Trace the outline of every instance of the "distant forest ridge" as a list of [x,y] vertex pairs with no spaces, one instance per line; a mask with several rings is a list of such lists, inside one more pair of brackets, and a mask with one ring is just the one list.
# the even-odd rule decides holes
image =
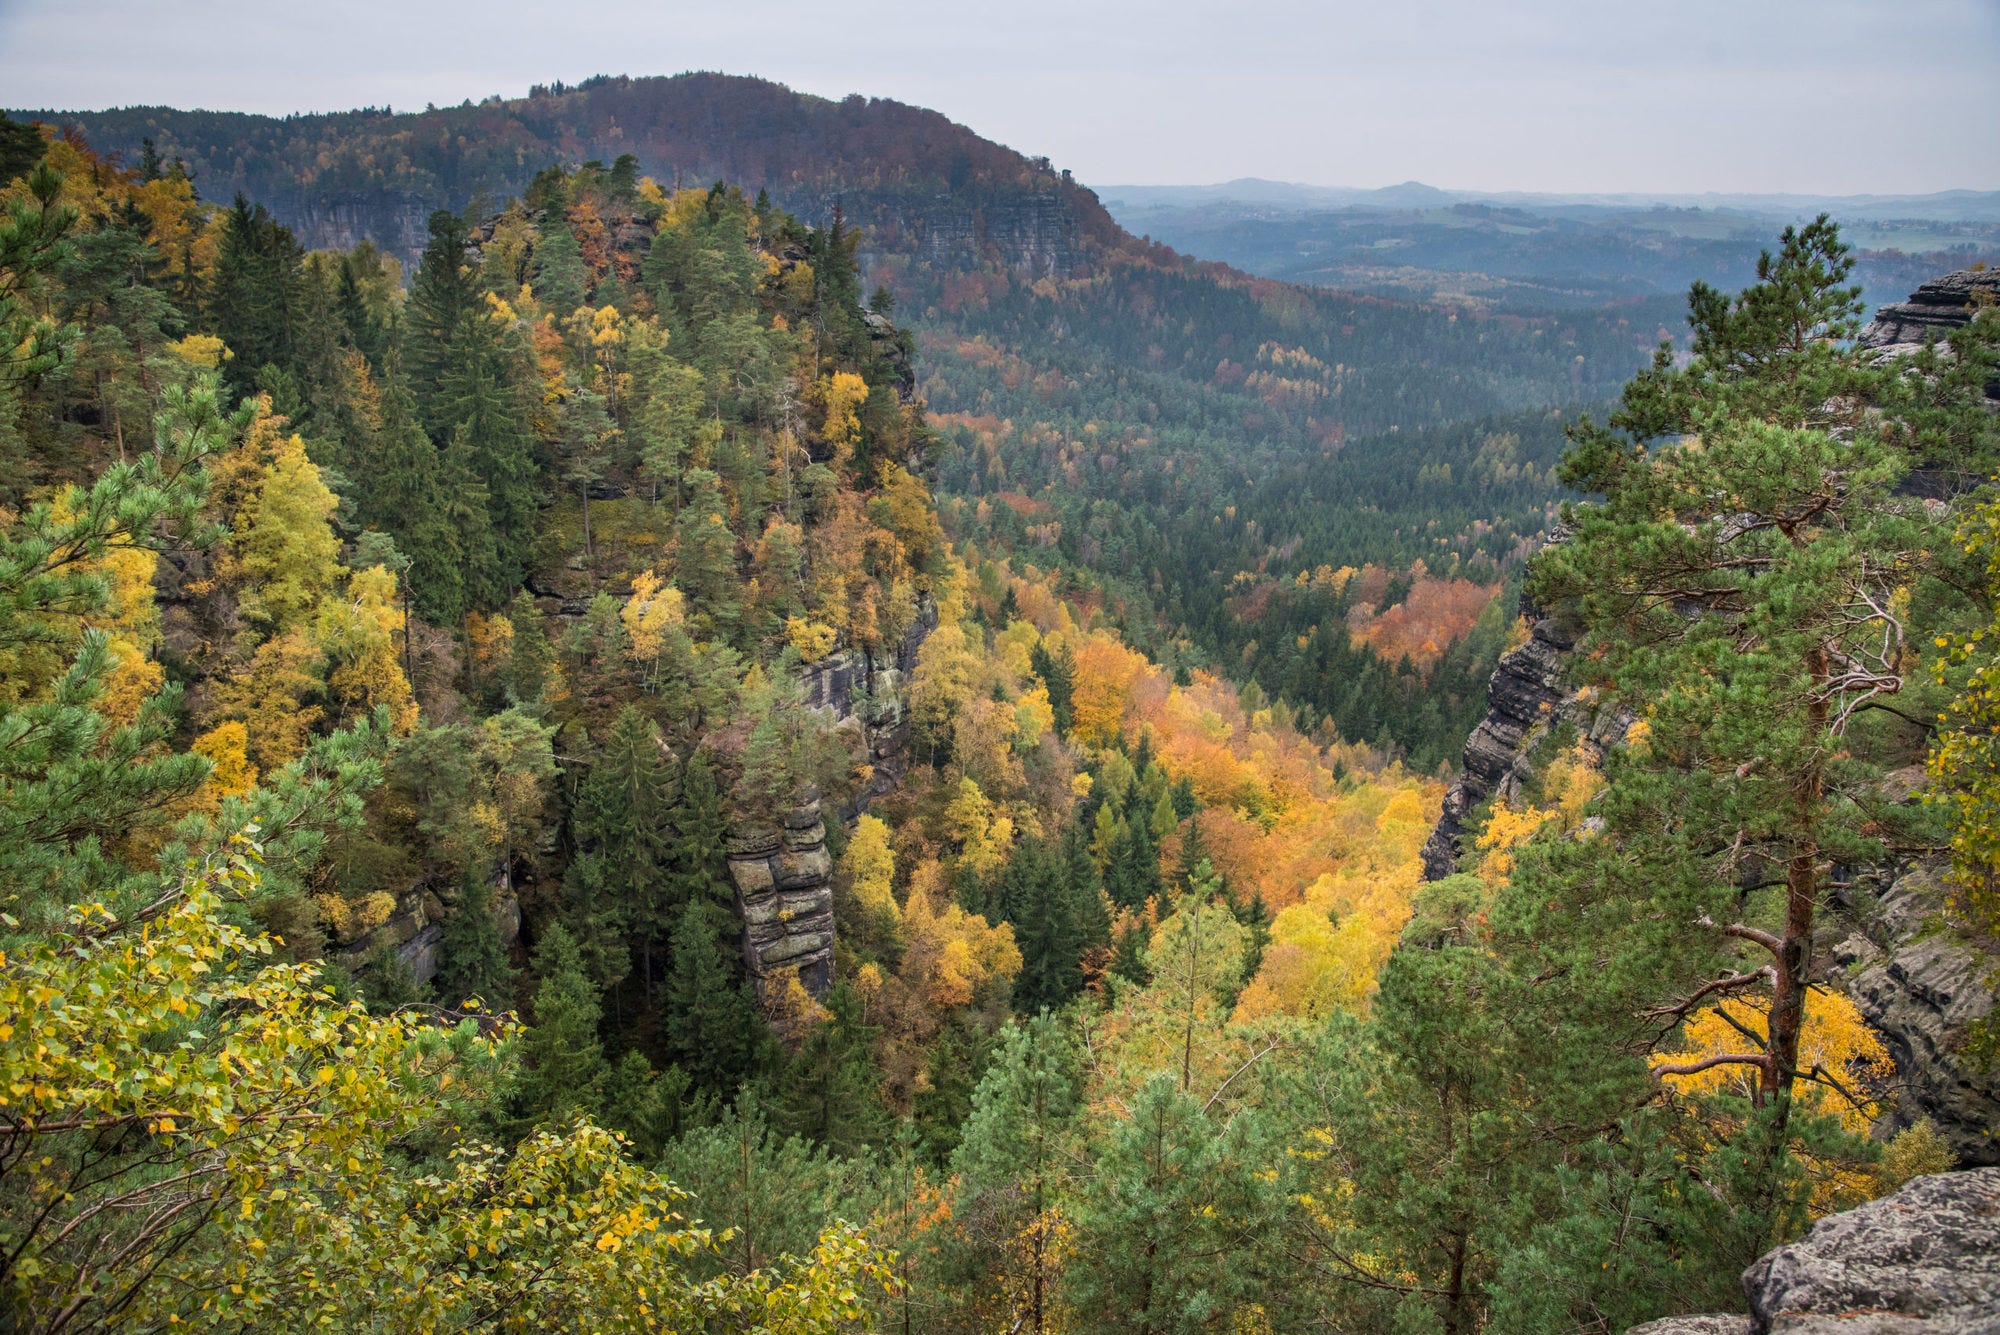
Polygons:
[[964,244],[963,262],[978,262],[980,235],[992,222],[1029,236],[1040,263],[1073,266],[1089,249],[1138,247],[1088,190],[1049,164],[988,140],[934,111],[856,94],[838,101],[800,93],[770,81],[710,72],[667,77],[597,77],[574,86],[537,87],[527,96],[409,112],[380,108],[280,117],[152,106],[96,111],[18,110],[6,114],[79,132],[98,150],[136,163],[148,138],[162,159],[182,158],[204,197],[224,201],[239,192],[265,203],[311,246],[349,245],[362,236],[412,258],[422,248],[427,214],[484,199],[496,205],[524,191],[536,173],[554,163],[611,162],[628,153],[663,186],[730,180],[753,193],[761,189],[808,221],[823,221],[836,206],[876,231],[870,243],[893,249]]
[[1185,206],[1226,201],[1297,210],[1372,207],[1394,209],[1443,207],[1460,203],[1483,203],[1543,210],[1571,207],[1624,209],[1657,208],[1720,210],[1778,217],[1826,210],[1850,221],[1917,218],[1930,220],[2000,222],[2000,191],[1958,189],[1918,194],[1872,193],[1841,195],[1705,192],[1587,192],[1479,191],[1436,187],[1414,180],[1379,188],[1334,187],[1250,178],[1210,184],[1105,184],[1096,188],[1103,199],[1133,206]]

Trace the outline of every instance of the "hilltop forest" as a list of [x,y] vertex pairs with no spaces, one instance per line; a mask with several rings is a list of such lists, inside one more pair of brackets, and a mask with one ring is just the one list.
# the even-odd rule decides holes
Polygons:
[[[1266,283],[1104,237],[1039,272],[997,252],[954,267],[895,240],[893,200],[804,216],[756,178],[690,182],[558,154],[427,214],[417,248],[302,234],[165,139],[127,157],[45,124],[0,124],[0,1298],[11,1329],[901,1331],[1614,1331],[1665,1313],[1737,1308],[1740,1267],[1813,1219],[1950,1163],[1927,1123],[1878,1142],[1893,1063],[1845,995],[1815,983],[1814,921],[1844,869],[1948,847],[1958,890],[1937,931],[1992,940],[1996,445],[1981,393],[2000,338],[1990,314],[1889,365],[1858,352],[1852,258],[1829,221],[1786,232],[1741,295],[1695,286],[1680,344],[1621,319],[1495,321]],[[1547,727],[1530,777],[1469,813],[1449,874],[1426,883],[1420,858],[1493,660],[1526,636],[1506,589],[1519,578],[1579,636],[1577,697],[1616,727]],[[1937,803],[1891,801],[1883,777],[1928,763]],[[1562,495],[1568,540],[1528,559]]]

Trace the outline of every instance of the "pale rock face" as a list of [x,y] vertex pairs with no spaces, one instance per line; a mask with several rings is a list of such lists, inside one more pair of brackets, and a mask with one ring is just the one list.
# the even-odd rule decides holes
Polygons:
[[1674,1317],[1633,1327],[1629,1335],[2000,1335],[2000,1167],[1919,1177],[1887,1197],[1820,1220],[1800,1240],[1768,1253],[1745,1272],[1742,1281],[1751,1315]]

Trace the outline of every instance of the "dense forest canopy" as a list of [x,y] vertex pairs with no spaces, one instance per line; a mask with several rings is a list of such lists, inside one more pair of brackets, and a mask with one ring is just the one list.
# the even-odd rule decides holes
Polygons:
[[[1966,942],[1994,939],[1993,640],[1994,316],[1889,364],[1858,349],[1850,256],[1830,222],[1788,232],[1741,295],[1695,286],[1679,350],[1653,321],[1505,321],[1260,283],[1141,250],[1061,273],[868,255],[845,209],[803,222],[765,192],[551,152],[480,202],[429,211],[413,256],[358,240],[312,249],[260,198],[220,200],[181,148],[116,162],[76,135],[0,121],[0,1298],[12,1327],[814,1331],[1615,1331],[1658,1314],[1737,1307],[1742,1264],[1813,1219],[1950,1162],[1927,1123],[1869,1140],[1896,1098],[1887,1050],[1820,971],[1819,923],[1860,867],[1951,849],[1955,896],[1932,930]],[[1578,637],[1573,702],[1603,726],[1549,721],[1512,786],[1469,815],[1452,875],[1424,884],[1419,856],[1444,790],[1431,771],[1479,708],[1479,672],[1523,633],[1502,589],[1525,564],[1532,596]],[[531,102],[658,92],[616,81]],[[1937,803],[1890,782],[1928,761]],[[1555,505],[1570,537],[1530,560]],[[1608,416],[1579,410],[1630,378]]]
[[[1467,642],[1464,618],[1414,611],[1413,654],[1337,630],[1350,607],[1267,609],[1300,574],[1377,564],[1396,570],[1391,594],[1440,578],[1462,605],[1461,578],[1510,603],[1501,586],[1549,524],[1563,421],[1606,400],[1682,322],[1675,299],[1497,314],[1474,302],[1389,300],[1269,282],[1132,237],[1068,176],[925,111],[877,99],[826,101],[759,80],[696,73],[669,79],[606,78],[463,107],[272,118],[151,108],[47,115],[126,161],[178,162],[213,199],[244,191],[311,244],[347,247],[367,238],[408,264],[421,252],[429,211],[484,206],[524,190],[550,160],[697,184],[726,178],[824,226],[836,212],[857,232],[865,288],[883,288],[918,342],[921,388],[948,447],[936,480],[962,507],[945,512],[953,538],[1053,573],[1071,595],[1101,604],[1130,637],[1163,660],[1250,678],[1318,720],[1433,769],[1453,759],[1501,640],[1492,632]],[[1367,674],[1364,692],[1335,684]]]

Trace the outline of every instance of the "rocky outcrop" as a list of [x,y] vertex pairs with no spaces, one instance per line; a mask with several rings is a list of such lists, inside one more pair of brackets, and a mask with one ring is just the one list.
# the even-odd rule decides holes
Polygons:
[[[1858,345],[1886,357],[1905,354],[1968,323],[1982,306],[2000,304],[2000,270],[1960,270],[1923,284],[1906,301],[1880,306],[1873,321],[1860,334]],[[2000,366],[1986,384],[1987,399],[2000,401]]]
[[819,796],[813,793],[805,803],[786,814],[779,829],[732,834],[728,843],[728,867],[737,891],[738,910],[743,921],[745,964],[760,990],[783,970],[796,969],[807,990],[818,996],[830,986],[835,930],[832,895],[832,861],[825,846],[826,834]]
[[[385,921],[351,939],[330,942],[329,957],[351,973],[360,973],[370,965],[377,950],[390,945],[414,982],[425,985],[436,976],[447,908],[432,890],[419,884],[396,897],[395,909]],[[493,911],[504,944],[511,946],[519,937],[521,925],[520,903],[504,875],[494,894]]]
[[1881,1130],[1888,1133],[1928,1117],[1962,1166],[2000,1166],[2000,1072],[1974,1069],[1961,1055],[1969,1026],[1990,1016],[1995,1008],[1993,980],[2000,963],[1944,928],[1942,914],[1945,892],[1934,866],[1920,865],[1904,871],[1871,903],[1848,896],[1836,907],[1856,928],[1832,950],[1832,980],[1846,991],[1869,1024],[1882,1035],[1898,1069],[1889,1100],[1893,1110]]
[[1501,657],[1489,682],[1489,710],[1467,740],[1458,777],[1446,793],[1439,820],[1421,853],[1426,880],[1438,880],[1454,872],[1467,816],[1491,795],[1513,801],[1522,785],[1534,778],[1538,745],[1561,725],[1570,724],[1598,754],[1622,737],[1632,718],[1626,711],[1600,709],[1593,697],[1579,694],[1571,685],[1567,664],[1576,636],[1559,618],[1542,615],[1524,596],[1521,613],[1531,624],[1529,640]]
[[[832,861],[826,849],[825,812],[817,792],[784,816],[779,828],[738,828],[729,838],[728,863],[744,928],[743,947],[746,967],[761,991],[771,979],[795,968],[808,991],[819,996],[831,985],[835,926],[832,893]],[[901,642],[884,655],[860,649],[842,651],[801,669],[801,683],[807,706],[857,727],[868,755],[869,780],[833,815],[850,823],[875,799],[893,791],[905,771],[910,732],[904,709],[904,685],[925,639],[937,623],[936,607],[927,600]]]
[[1800,1241],[1773,1250],[1746,1270],[1741,1280],[1751,1315],[1669,1318],[1632,1328],[1630,1335],[2000,1335],[2000,1167],[1919,1177],[1885,1198],[1819,1220]]

